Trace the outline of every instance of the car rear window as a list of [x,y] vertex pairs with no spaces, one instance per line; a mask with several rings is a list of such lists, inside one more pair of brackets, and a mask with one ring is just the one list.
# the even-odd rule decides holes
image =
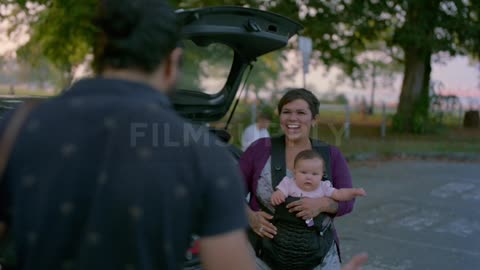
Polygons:
[[184,53],[184,57],[182,67],[182,77],[179,82],[179,88],[183,90],[190,90],[199,91],[210,94],[214,94],[220,91],[226,83],[229,72],[232,65],[234,53],[231,48],[223,44],[217,43],[213,43],[206,46],[198,46],[193,42],[189,40],[183,41]]

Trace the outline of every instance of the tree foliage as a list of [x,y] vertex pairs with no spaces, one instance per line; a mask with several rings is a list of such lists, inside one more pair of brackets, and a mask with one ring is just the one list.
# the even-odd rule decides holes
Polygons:
[[35,64],[46,57],[51,62],[58,68],[66,72],[68,81],[75,67],[83,62],[87,54],[91,52],[91,46],[95,31],[94,27],[89,23],[91,19],[96,13],[96,0],[84,0],[80,1],[70,0],[18,0],[16,1],[7,1],[4,5],[8,11],[3,16],[10,20],[12,31],[17,27],[23,25],[27,25],[29,29],[27,33],[30,37],[29,41],[19,49],[18,53],[21,58],[28,59],[31,63]]
[[[61,70],[67,71],[67,85],[70,80],[75,67],[84,62],[86,55],[92,52],[91,44],[95,35],[95,28],[89,23],[96,12],[96,0],[35,0],[31,1],[19,0],[12,0],[2,4],[10,7],[4,17],[10,20],[12,30],[21,25],[28,25],[30,40],[17,51],[20,58],[29,60],[34,65],[40,62],[45,57]],[[256,71],[250,78],[250,85],[255,89],[260,89],[270,81],[274,80],[281,70],[282,66],[280,62],[283,58],[276,54],[271,54],[261,58],[256,65]],[[212,66],[216,66],[227,59],[215,58],[216,53],[209,53],[209,61],[212,61],[213,65],[186,65],[187,80],[192,85],[199,85],[199,79],[208,77],[212,74],[218,75],[225,72],[221,70],[211,70]],[[176,3],[176,8],[188,8],[229,4],[222,1],[187,1]],[[194,63],[203,63],[197,59],[202,55],[188,54],[185,62]],[[239,4],[233,0],[230,4]]]
[[404,65],[404,77],[398,109],[394,122],[396,130],[410,132],[422,132],[428,120],[428,92],[430,77],[432,55],[443,52],[453,55],[470,55],[478,58],[480,51],[480,1],[474,0],[404,0],[400,1],[386,0],[342,0],[320,1],[296,0],[269,1],[265,0],[258,4],[272,11],[287,15],[302,22],[306,28],[304,34],[313,38],[318,60],[328,66],[340,66],[351,78],[361,78],[366,72],[357,56],[369,50],[370,44],[383,43],[392,60]]
[[[360,60],[358,56],[372,50],[372,45],[384,47],[383,51],[389,54],[391,61],[383,64],[394,65],[393,71],[398,70],[399,64],[404,66],[404,76],[398,109],[393,125],[398,131],[414,132],[423,132],[428,121],[429,101],[428,92],[430,81],[432,55],[442,52],[452,55],[468,55],[478,58],[480,53],[480,1],[472,0],[342,0],[319,1],[299,0],[252,0],[250,1],[229,1],[229,4],[246,4],[278,13],[299,21],[306,27],[303,35],[310,36],[313,40],[316,62],[330,67],[339,66],[353,80],[365,80],[372,62]],[[216,4],[218,1],[182,0],[183,5]]]
[[[314,45],[314,62],[328,67],[337,66],[353,79],[363,79],[369,72],[366,63],[359,58],[364,53],[372,50],[372,45],[381,47],[389,56],[390,64],[404,66],[404,74],[399,105],[394,123],[397,130],[411,132],[422,132],[422,127],[428,120],[428,89],[430,78],[432,55],[442,52],[452,55],[468,55],[478,58],[480,53],[480,1],[476,0],[327,0],[320,1],[302,0],[183,0],[172,3],[178,8],[190,8],[220,5],[242,5],[264,9],[281,14],[301,22],[305,27],[304,35],[311,37]],[[95,32],[94,28],[88,24],[88,19],[95,14],[95,0],[32,0],[7,0],[4,5],[12,6],[9,13],[1,15],[12,20],[14,26],[24,23],[30,26],[31,40],[25,47],[44,55],[59,67],[68,70],[80,63],[91,49],[90,45]],[[260,61],[261,65],[273,67],[270,71],[256,73],[259,79],[251,78],[259,88],[269,81],[275,81],[282,68],[279,57],[275,56],[264,61]],[[22,12],[29,15],[19,16]]]

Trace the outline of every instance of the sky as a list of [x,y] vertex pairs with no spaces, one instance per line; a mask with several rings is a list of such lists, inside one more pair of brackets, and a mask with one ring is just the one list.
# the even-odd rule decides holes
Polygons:
[[438,64],[434,65],[432,72],[432,78],[436,80],[441,81],[445,84],[445,89],[456,90],[475,90],[480,93],[480,66],[477,62],[477,64],[470,63],[468,57],[457,57],[450,60],[446,65]]
[[[479,62],[473,63],[466,57],[454,57],[452,58],[443,58],[441,63],[433,63],[431,79],[442,83],[443,87],[442,94],[456,95],[462,98],[462,103],[480,108],[480,66]],[[315,68],[311,67],[309,72],[306,77],[307,85],[312,85],[315,92],[320,95],[334,88],[339,93],[344,93],[350,101],[355,102],[365,97],[368,102],[370,99],[370,89],[352,89],[352,85],[337,85],[336,76],[341,72],[334,68],[327,72],[324,67],[320,66]],[[379,104],[383,103],[392,104],[397,103],[400,92],[401,82],[402,76],[398,76],[392,89],[377,89],[375,96],[375,102]],[[6,36],[0,35],[0,55],[4,54],[8,51],[12,51],[15,47],[27,41],[28,37],[21,35],[14,42]],[[299,87],[303,86],[303,80],[301,67],[293,52],[293,56],[289,57],[289,65],[299,70],[294,81],[283,82],[280,87]],[[4,30],[7,26],[5,22],[0,22],[0,30]]]
[[[443,85],[441,93],[460,96],[464,104],[473,102],[477,102],[480,108],[480,65],[477,61],[476,65],[466,57],[449,57],[451,58],[442,59],[442,63],[432,63],[432,69],[431,80],[442,83]],[[334,68],[326,74],[325,68],[321,66],[316,68],[310,68],[310,72],[306,75],[307,86],[313,85],[316,92],[320,95],[327,92],[333,88],[339,93],[344,93],[350,101],[360,100],[364,96],[369,103],[370,99],[370,89],[352,89],[352,86],[344,84],[335,87],[336,77],[340,72]],[[402,76],[400,74],[391,89],[385,89],[377,88],[375,95],[375,103],[397,103],[399,98],[401,85]],[[288,87],[293,86],[302,87],[303,83],[301,68],[298,67],[299,71],[294,81],[285,83]],[[291,61],[292,65],[299,65],[297,61]]]

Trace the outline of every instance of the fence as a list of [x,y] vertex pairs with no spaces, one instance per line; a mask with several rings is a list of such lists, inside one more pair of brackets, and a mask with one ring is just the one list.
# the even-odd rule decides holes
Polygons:
[[[322,104],[320,107],[320,115],[326,114],[328,112],[333,112],[343,115],[343,137],[347,139],[351,137],[351,132],[353,115],[361,114],[366,117],[367,113],[365,109],[358,106],[353,106],[349,104]],[[373,109],[372,112],[380,112],[380,116],[381,120],[379,132],[382,138],[386,136],[388,120],[388,115],[395,113],[395,108],[388,107],[384,104],[380,105],[382,106],[378,106]]]
[[[438,125],[463,126],[464,116],[465,112],[469,110],[477,110],[480,108],[480,104],[475,104],[470,102],[469,106],[462,105],[462,102],[453,102],[451,98],[443,97],[438,97],[433,99],[430,108],[430,117],[434,124]],[[353,106],[349,104],[322,104],[320,107],[320,115],[330,112],[334,112],[337,114],[343,115],[342,119],[344,128],[343,137],[347,139],[351,137],[352,119],[356,115],[361,114],[366,115],[368,114],[366,106]],[[374,107],[373,112],[376,112],[377,117],[380,116],[380,125],[379,132],[381,137],[385,137],[387,132],[387,126],[390,116],[396,112],[396,108],[391,106],[387,106],[383,103],[382,105]]]

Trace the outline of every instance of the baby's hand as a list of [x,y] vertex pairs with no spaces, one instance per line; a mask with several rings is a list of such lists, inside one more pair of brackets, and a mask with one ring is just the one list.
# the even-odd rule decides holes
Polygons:
[[367,195],[366,191],[362,188],[357,188],[356,191],[356,196],[365,196]]
[[279,190],[278,190],[274,192],[271,197],[271,202],[273,206],[279,205],[284,202],[285,202],[285,195]]

